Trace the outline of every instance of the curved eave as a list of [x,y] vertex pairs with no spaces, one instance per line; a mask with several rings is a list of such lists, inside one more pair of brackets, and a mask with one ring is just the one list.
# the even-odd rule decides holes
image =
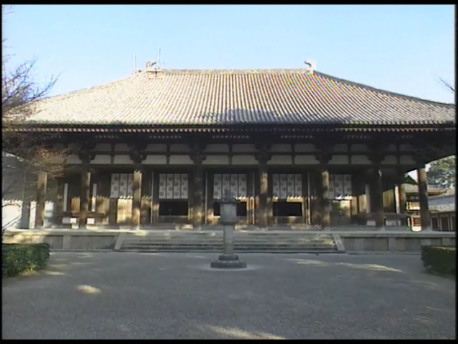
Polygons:
[[456,123],[451,122],[447,123],[416,123],[388,124],[379,124],[375,123],[370,125],[366,124],[297,124],[290,123],[280,124],[244,124],[240,123],[228,124],[163,124],[151,125],[137,124],[133,125],[121,124],[65,124],[24,124],[13,126],[10,130],[25,132],[210,132],[233,131],[249,132],[256,131],[323,131],[328,132],[339,131],[362,132],[394,132],[398,131],[407,132],[432,131],[451,131],[456,130]]

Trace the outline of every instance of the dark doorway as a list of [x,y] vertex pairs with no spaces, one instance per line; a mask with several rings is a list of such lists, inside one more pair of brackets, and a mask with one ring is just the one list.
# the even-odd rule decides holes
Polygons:
[[159,204],[159,216],[187,216],[188,214],[188,201],[186,200],[175,200],[171,201],[160,201]]
[[278,217],[289,217],[287,216],[296,217],[300,217],[303,215],[302,212],[302,203],[300,202],[293,202],[279,201],[273,203],[273,216]]

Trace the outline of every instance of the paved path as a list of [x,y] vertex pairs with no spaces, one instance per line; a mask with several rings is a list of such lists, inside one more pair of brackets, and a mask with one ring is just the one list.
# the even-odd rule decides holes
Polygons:
[[39,273],[3,280],[2,315],[2,334],[5,339],[17,338],[32,339],[199,338],[203,339],[214,338],[330,338],[334,339],[393,338],[454,338],[456,322],[455,305],[455,280],[423,273],[419,255],[275,254],[241,254],[251,269],[243,271],[212,271],[207,266],[218,254],[151,254],[110,252],[106,253],[53,253],[47,269]]

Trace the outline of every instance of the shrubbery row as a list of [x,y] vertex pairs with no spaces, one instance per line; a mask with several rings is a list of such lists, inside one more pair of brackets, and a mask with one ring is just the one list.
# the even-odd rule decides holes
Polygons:
[[13,276],[28,271],[39,270],[46,267],[49,257],[49,243],[40,243],[38,244],[2,244],[2,276]]
[[451,274],[456,275],[456,251],[455,247],[451,246],[422,246],[421,256],[423,264],[426,269],[442,273]]

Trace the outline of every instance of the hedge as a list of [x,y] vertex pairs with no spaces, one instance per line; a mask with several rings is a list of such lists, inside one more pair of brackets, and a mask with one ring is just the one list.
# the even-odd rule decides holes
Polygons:
[[39,270],[46,267],[49,257],[49,243],[40,243],[38,244],[2,244],[2,276],[13,276],[28,271]]
[[437,272],[455,275],[456,273],[456,251],[455,247],[451,246],[422,246],[421,257],[424,267],[428,270],[436,271]]

